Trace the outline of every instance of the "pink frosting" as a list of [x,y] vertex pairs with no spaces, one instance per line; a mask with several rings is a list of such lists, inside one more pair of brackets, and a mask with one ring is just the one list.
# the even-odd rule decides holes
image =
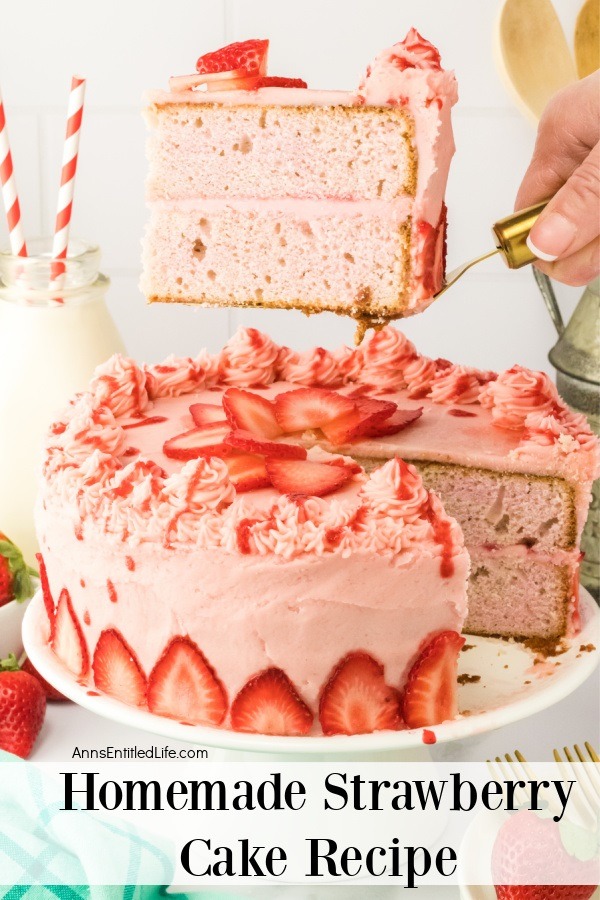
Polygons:
[[117,456],[124,450],[126,443],[126,436],[124,430],[117,422],[111,410],[106,406],[97,406],[91,395],[84,395],[81,401],[77,406],[75,414],[70,420],[64,432],[57,440],[67,454],[74,458],[87,458],[94,448],[105,454]]
[[407,393],[410,398],[419,399],[428,395],[437,370],[435,361],[425,356],[417,356],[406,365],[403,373],[407,389]]
[[96,369],[90,387],[91,392],[97,405],[107,406],[115,416],[136,415],[142,413],[148,405],[148,396],[145,383],[145,375],[141,368],[132,359],[116,354]]
[[546,414],[555,409],[560,400],[556,388],[545,373],[529,370],[519,365],[515,365],[486,386],[480,394],[481,405],[491,410],[494,426],[509,429],[523,429],[527,415],[533,412]]
[[266,335],[253,328],[241,328],[225,345],[219,359],[219,371],[221,380],[224,384],[245,386],[267,385],[274,381],[276,374],[276,369],[280,348]]
[[194,360],[195,364],[204,374],[205,384],[209,387],[214,385],[219,380],[219,366],[220,354],[210,354],[204,347]]
[[151,400],[161,397],[178,396],[184,393],[189,393],[201,388],[204,383],[204,371],[199,362],[189,358],[182,358],[172,355],[160,364],[145,367],[146,387],[148,395]]
[[405,385],[404,371],[406,366],[418,356],[413,344],[400,332],[388,326],[379,331],[373,332],[363,343],[357,352],[360,359],[360,380],[381,392],[391,391],[401,388]]
[[454,365],[437,372],[428,395],[433,402],[444,404],[469,404],[478,402],[481,388],[481,383],[476,371],[460,365]]
[[350,382],[359,381],[362,368],[362,357],[359,348],[351,348],[344,345],[333,352],[332,355],[338,368],[339,373],[343,382]]
[[236,495],[235,490],[229,479],[227,467],[223,461],[217,458],[201,459],[188,461],[180,471],[169,478],[165,485],[165,494],[175,509],[193,513],[203,512],[208,509],[217,510],[233,502]]
[[590,477],[594,477],[600,470],[600,446],[585,417],[570,410],[561,411],[557,410],[549,413],[539,412],[530,413],[525,420],[525,429],[520,444],[515,453],[522,456],[545,447],[553,456],[567,456],[583,450],[588,455],[590,462]]
[[421,477],[414,466],[406,464],[401,459],[395,458],[373,472],[368,482],[364,485],[362,493],[368,505],[380,515],[387,515],[397,520],[412,522],[423,517],[423,511],[428,498],[428,493],[423,485]]
[[404,40],[381,52],[368,68],[364,79],[359,87],[359,94],[368,105],[407,105],[411,78],[420,86],[423,94],[423,102],[429,105],[438,98],[442,99],[449,95],[454,98],[456,91],[453,76],[442,70],[440,56],[435,47],[419,35],[412,27]]
[[277,368],[279,379],[305,385],[326,386],[339,385],[341,381],[338,361],[330,351],[317,347],[303,353],[299,353],[285,347],[281,349]]

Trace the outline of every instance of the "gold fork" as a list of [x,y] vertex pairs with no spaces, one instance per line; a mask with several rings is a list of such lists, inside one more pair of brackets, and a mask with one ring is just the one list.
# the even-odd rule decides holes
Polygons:
[[578,745],[574,745],[573,750],[565,746],[562,751],[566,759],[564,761],[559,750],[554,749],[552,753],[562,775],[566,780],[574,780],[578,789],[573,798],[575,807],[584,821],[591,816],[594,823],[598,822],[598,807],[600,803],[600,773],[598,769],[600,759],[594,748],[589,742],[585,742],[584,746],[587,753],[587,757]]
[[[562,749],[567,761],[563,760],[559,751],[555,749],[553,754],[563,778],[568,781],[574,781],[579,790],[572,793],[573,808],[577,811],[579,818],[585,822],[597,824],[598,806],[600,802],[600,773],[597,767],[600,759],[590,742],[585,742],[584,746],[587,752],[587,758],[579,746],[575,745],[572,752],[567,746]],[[503,759],[497,756],[494,761],[487,760],[488,767],[493,777],[497,779],[498,772],[506,780],[525,780],[538,780],[523,754],[516,750],[514,754],[515,760],[508,752]],[[519,788],[515,793],[515,798],[520,805],[528,806],[531,800],[531,791],[527,788]],[[545,790],[539,794],[544,798],[552,815],[559,814],[560,810],[553,798]],[[586,779],[582,778],[584,772]]]

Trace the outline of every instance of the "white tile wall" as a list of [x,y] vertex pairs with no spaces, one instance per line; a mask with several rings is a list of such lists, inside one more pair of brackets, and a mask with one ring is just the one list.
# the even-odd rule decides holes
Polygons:
[[[401,38],[412,24],[440,47],[445,65],[456,69],[461,98],[454,118],[457,148],[448,190],[450,215],[449,266],[488,248],[490,223],[511,209],[515,192],[532,150],[535,130],[514,110],[495,70],[491,39],[499,0],[404,0],[302,0],[104,0],[96,3],[62,0],[60,4],[25,0],[10,4],[5,13],[0,73],[27,235],[50,233],[53,226],[69,79],[74,71],[89,76],[72,233],[99,243],[103,250],[103,267],[112,280],[109,304],[132,355],[154,360],[173,352],[189,354],[206,344],[215,351],[239,323],[250,323],[270,332],[275,339],[303,348],[319,343],[329,347],[352,339],[353,324],[330,314],[309,319],[294,312],[204,310],[146,305],[138,290],[140,240],[144,224],[144,127],[139,113],[144,88],[164,85],[170,73],[193,71],[197,55],[233,40],[262,36],[271,38],[270,72],[305,77],[312,86],[350,88],[356,84],[370,58],[381,48]],[[529,270],[509,273],[500,261],[487,262],[423,315],[405,323],[405,330],[425,352],[484,367],[503,367],[518,361],[537,368],[547,367],[546,354],[555,337]],[[579,0],[556,0],[566,30],[571,31]],[[558,288],[568,315],[580,291],[576,289]],[[6,242],[5,223],[0,215],[0,243]]]

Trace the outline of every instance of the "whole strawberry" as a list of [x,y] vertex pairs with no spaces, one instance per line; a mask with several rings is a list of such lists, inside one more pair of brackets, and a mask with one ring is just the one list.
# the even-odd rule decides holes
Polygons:
[[34,589],[31,577],[38,574],[25,564],[21,551],[0,531],[0,608],[12,600],[23,601],[33,596]]
[[0,749],[24,758],[29,756],[44,721],[46,706],[46,695],[40,683],[33,675],[18,669],[14,655],[7,660],[0,662]]
[[68,698],[66,697],[44,679],[36,669],[27,657],[21,664],[21,670],[34,676],[38,680],[45,692],[47,700],[56,701],[68,701]]
[[[581,860],[567,852],[562,842],[560,827],[550,818],[542,818],[528,810],[520,810],[503,824],[499,830],[492,852],[492,873],[498,900],[588,900],[596,889],[598,870],[598,859]],[[549,882],[545,885],[523,884],[518,882],[532,882],[537,879]],[[596,884],[575,884],[587,880]]]

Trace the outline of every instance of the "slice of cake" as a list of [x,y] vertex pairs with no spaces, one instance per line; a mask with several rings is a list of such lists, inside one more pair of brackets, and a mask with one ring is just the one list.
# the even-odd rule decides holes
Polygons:
[[[78,679],[122,701],[183,722],[271,734],[347,734],[432,725],[456,716],[456,666],[465,616],[469,560],[459,525],[445,513],[439,498],[425,489],[416,468],[394,458],[369,476],[350,458],[303,447],[300,433],[286,434],[265,388],[274,379],[280,350],[261,335],[244,333],[217,358],[173,359],[145,370],[118,355],[98,370],[88,393],[80,395],[50,433],[36,518],[41,550],[40,563],[51,643],[57,655]],[[356,404],[334,392],[319,405],[322,425],[346,423]],[[364,420],[373,423],[397,407],[374,399]],[[239,353],[248,336],[253,344],[251,353]],[[296,385],[279,384],[280,393]]]
[[155,91],[149,95],[145,116],[149,127],[147,198],[151,216],[144,242],[142,288],[148,300],[221,305],[297,308],[309,313],[327,310],[359,317],[407,316],[426,307],[442,284],[444,270],[446,213],[443,200],[450,161],[454,150],[450,113],[457,96],[453,73],[442,70],[438,51],[412,28],[405,40],[380,53],[355,92],[308,90],[298,80],[265,77],[268,41],[248,41],[200,58],[197,75],[171,79],[171,92]]

